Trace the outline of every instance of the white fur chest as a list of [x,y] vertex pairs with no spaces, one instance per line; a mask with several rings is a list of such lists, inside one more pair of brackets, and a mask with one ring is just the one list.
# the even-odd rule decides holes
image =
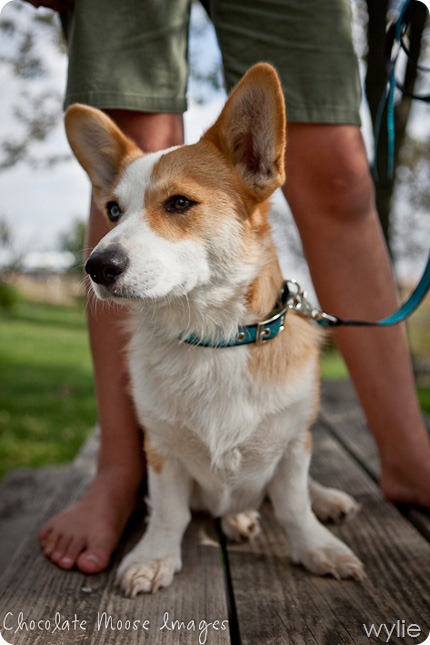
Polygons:
[[205,470],[211,470],[228,478],[243,477],[246,470],[253,471],[255,461],[261,473],[265,463],[272,473],[276,456],[282,454],[290,438],[305,425],[311,414],[311,402],[314,398],[314,364],[305,365],[301,375],[292,383],[275,385],[257,381],[249,372],[249,351],[248,347],[216,348],[197,347],[174,341],[166,341],[141,329],[134,336],[130,346],[130,366],[134,398],[140,420],[166,452],[181,457],[185,462],[205,463]]

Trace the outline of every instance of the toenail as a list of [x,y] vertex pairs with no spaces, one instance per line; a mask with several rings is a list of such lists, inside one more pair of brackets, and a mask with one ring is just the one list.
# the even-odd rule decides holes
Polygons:
[[65,557],[61,559],[60,562],[63,566],[69,566],[73,565],[73,561],[72,559],[68,557]]
[[95,563],[99,565],[101,564],[101,561],[99,557],[95,555],[91,554],[89,554],[82,557],[87,561],[90,561]]

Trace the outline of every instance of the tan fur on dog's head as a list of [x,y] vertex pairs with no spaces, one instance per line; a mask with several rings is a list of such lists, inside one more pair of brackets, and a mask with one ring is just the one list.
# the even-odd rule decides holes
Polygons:
[[[261,63],[252,68],[232,91],[222,112],[215,124],[202,136],[201,143],[210,142],[221,154],[230,167],[241,180],[249,197],[258,202],[265,201],[284,181],[285,129],[286,125],[285,108],[281,85],[274,69],[269,64]],[[102,111],[84,105],[74,104],[67,110],[65,120],[66,132],[74,154],[89,176],[98,197],[107,198],[124,168],[142,153]]]
[[[75,155],[90,177],[98,207],[105,212],[111,201],[119,204],[121,216],[115,227],[99,244],[95,250],[98,254],[119,249],[129,263],[114,285],[94,284],[98,297],[131,302],[150,298],[187,296],[185,315],[189,318],[189,307],[202,302],[197,290],[211,291],[211,300],[220,309],[212,315],[217,335],[231,332],[236,324],[223,324],[225,301],[238,302],[237,312],[252,309],[257,316],[261,308],[272,308],[281,279],[269,233],[267,199],[284,182],[284,165],[286,116],[281,84],[275,71],[269,64],[262,63],[253,67],[232,91],[218,119],[196,144],[181,146],[164,151],[145,154],[104,114],[98,110],[77,104],[69,108],[66,115],[66,132]],[[192,206],[178,213],[169,201],[176,196],[185,196]],[[271,288],[259,288],[253,281],[270,264],[270,277],[261,279]],[[207,325],[211,318],[205,312],[205,334],[213,331]],[[195,321],[194,331],[199,333],[200,321]],[[224,304],[216,292],[222,293]]]
[[240,175],[246,188],[259,202],[267,199],[275,190],[283,184],[285,179],[284,162],[286,139],[286,121],[284,99],[279,79],[273,67],[261,62],[250,70],[232,91],[224,108],[216,123],[204,134],[204,139],[213,142]]
[[65,117],[65,128],[70,145],[76,157],[90,178],[96,197],[107,197],[124,169],[130,162],[141,154],[137,146],[127,137],[123,133],[109,117],[100,110],[79,104],[74,104],[68,108]]

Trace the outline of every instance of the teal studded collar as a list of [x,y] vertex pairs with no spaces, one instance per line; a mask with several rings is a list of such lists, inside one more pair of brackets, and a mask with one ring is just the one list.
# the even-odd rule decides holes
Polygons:
[[418,284],[407,300],[392,314],[384,319],[375,321],[343,319],[323,311],[309,302],[307,294],[294,279],[286,280],[283,284],[274,308],[267,319],[255,324],[239,327],[234,338],[228,341],[214,342],[200,338],[193,334],[186,338],[180,337],[182,341],[190,344],[207,347],[233,347],[252,343],[260,345],[276,337],[284,328],[284,322],[288,309],[292,309],[297,314],[314,321],[322,327],[326,329],[340,326],[383,327],[395,325],[404,321],[417,309],[430,289],[430,253],[424,271]]
[[229,340],[215,342],[210,340],[203,339],[193,334],[185,338],[180,338],[182,341],[193,345],[216,348],[235,347],[253,343],[257,345],[261,345],[276,337],[280,332],[284,330],[284,322],[289,306],[287,303],[289,295],[287,280],[283,284],[277,300],[273,309],[266,319],[260,322],[253,324],[239,327],[234,338]]

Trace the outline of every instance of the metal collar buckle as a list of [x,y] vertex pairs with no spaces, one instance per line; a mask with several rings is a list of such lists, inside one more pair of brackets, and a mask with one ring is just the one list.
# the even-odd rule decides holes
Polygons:
[[[281,311],[278,312],[270,318],[264,321],[257,323],[257,328],[255,342],[256,345],[260,345],[266,342],[271,339],[280,332],[284,330],[284,322],[287,309],[285,306]],[[279,324],[275,331],[272,325],[279,319]]]
[[255,343],[256,345],[260,345],[264,343],[268,338],[271,334],[270,328],[266,326],[266,322],[261,322],[257,324],[257,329]]
[[181,341],[200,346],[221,348],[239,346],[252,343],[257,345],[261,345],[274,338],[285,329],[284,323],[288,310],[292,306],[286,301],[289,295],[287,282],[284,282],[280,293],[273,309],[270,313],[267,319],[257,323],[239,327],[235,336],[234,340],[215,342],[197,337],[193,334],[186,338],[180,337]]

